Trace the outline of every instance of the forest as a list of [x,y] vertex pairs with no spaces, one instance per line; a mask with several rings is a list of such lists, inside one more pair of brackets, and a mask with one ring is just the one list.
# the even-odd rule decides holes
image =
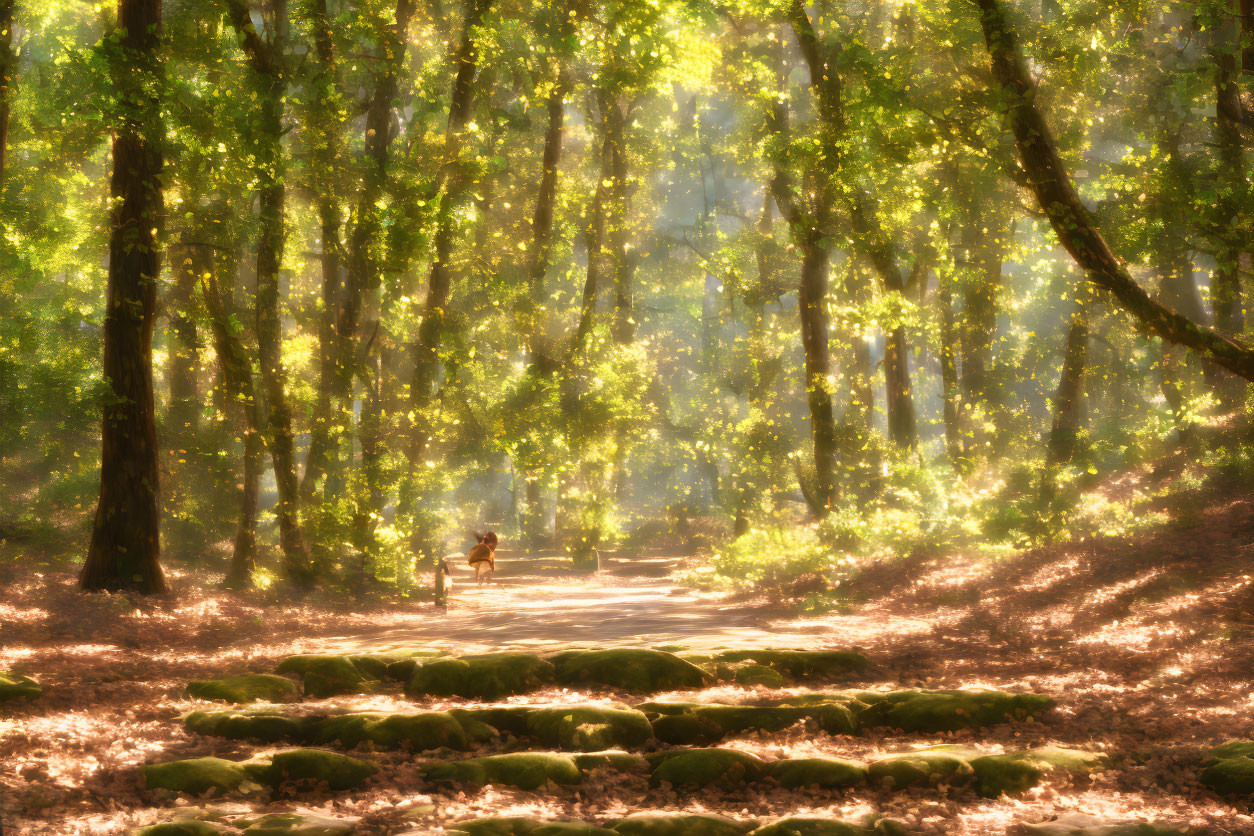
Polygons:
[[0,834],[343,836],[350,834],[754,836],[1189,836],[1254,833],[1254,27],[1254,0],[0,0],[0,731]]

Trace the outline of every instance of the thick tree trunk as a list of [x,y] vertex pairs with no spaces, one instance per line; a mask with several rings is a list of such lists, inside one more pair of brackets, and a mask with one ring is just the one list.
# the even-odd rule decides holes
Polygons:
[[243,451],[240,514],[231,562],[224,585],[230,588],[250,587],[256,566],[256,542],[258,503],[264,451],[262,432],[262,406],[256,396],[253,365],[243,341],[234,329],[228,291],[220,286],[214,271],[210,269],[200,275],[200,284],[224,387],[232,404],[238,406],[237,423],[243,443]]
[[[301,528],[292,413],[287,393],[287,374],[282,362],[282,342],[280,271],[285,241],[285,192],[283,151],[281,146],[284,99],[287,87],[278,33],[269,42],[261,39],[243,0],[228,0],[233,22],[252,64],[260,100],[260,112],[255,152],[259,199],[259,226],[257,256],[256,322],[260,373],[269,411],[264,434],[270,451],[278,496],[276,508],[285,573],[293,583],[302,588],[313,587],[317,572],[310,560]],[[275,0],[274,9],[279,31],[286,26],[284,0]]]
[[414,424],[408,451],[409,466],[412,472],[420,465],[432,434],[426,414],[435,395],[435,384],[439,369],[439,354],[451,284],[450,261],[455,233],[453,208],[462,186],[453,180],[452,173],[460,153],[475,91],[475,79],[479,66],[479,55],[475,32],[489,6],[490,0],[470,0],[455,61],[457,69],[452,92],[446,132],[446,156],[438,180],[444,195],[437,218],[432,260],[423,315],[414,349],[415,364],[410,390],[410,403]]
[[199,339],[192,309],[197,281],[207,268],[206,261],[212,259],[212,251],[204,247],[184,245],[181,256],[175,259],[174,280],[166,304],[170,338],[167,383],[169,399],[166,424],[175,437],[186,438],[195,434],[199,427],[200,399],[198,388]]
[[547,107],[547,123],[542,158],[542,172],[532,222],[531,262],[528,272],[528,286],[522,302],[522,324],[529,355],[534,353],[538,325],[535,308],[544,288],[544,283],[551,257],[551,242],[558,173],[563,144],[565,107],[564,100],[567,84],[564,76],[560,76],[549,96]]
[[815,498],[817,506],[813,509],[821,516],[831,511],[838,493],[833,476],[837,450],[833,401],[828,382],[831,370],[828,342],[829,319],[827,314],[828,252],[816,242],[808,243],[803,250],[799,296],[801,332],[805,361],[805,377],[807,397],[810,414],[816,474]]
[[992,409],[989,376],[997,330],[998,302],[1001,293],[1003,262],[1010,230],[999,218],[990,218],[978,203],[971,201],[962,232],[963,246],[966,251],[969,268],[968,281],[963,285],[962,344],[962,370],[961,381],[964,401],[969,407],[980,407],[988,411]]
[[8,136],[12,101],[14,96],[18,69],[18,58],[13,46],[13,12],[15,4],[14,0],[0,0],[0,189],[3,188],[6,172]]
[[601,282],[602,258],[609,191],[608,183],[612,172],[612,150],[615,140],[611,113],[602,112],[602,130],[603,138],[600,154],[599,177],[590,209],[588,226],[585,232],[585,246],[587,253],[587,262],[582,297],[580,315],[569,353],[573,355],[583,346],[592,329]]
[[1041,210],[1048,216],[1062,244],[1095,285],[1109,292],[1147,331],[1212,359],[1215,363],[1248,380],[1254,380],[1254,349],[1198,324],[1154,301],[1133,279],[1114,254],[1075,191],[1066,168],[1057,151],[1049,128],[1035,102],[1036,86],[1000,0],[975,0],[982,12],[982,23],[987,47],[991,57],[995,82],[1009,104],[1007,116],[1016,139],[1019,157]]
[[938,294],[938,303],[940,310],[940,344],[939,357],[940,361],[946,458],[956,466],[962,459],[962,443],[960,418],[961,398],[957,360],[958,337],[953,306],[953,296],[948,279],[942,278]]
[[158,453],[153,385],[151,343],[156,311],[156,285],[161,263],[160,236],[163,223],[162,160],[160,149],[164,136],[158,102],[151,91],[159,88],[161,0],[119,0],[117,24],[122,33],[113,74],[120,88],[130,93],[132,107],[121,120],[114,137],[111,188],[113,207],[104,336],[103,376],[108,388],[102,427],[101,490],[89,549],[79,579],[83,590],[133,590],[145,594],[165,592],[167,588],[159,561]]
[[1083,428],[1084,418],[1084,376],[1086,368],[1088,335],[1088,317],[1085,303],[1081,302],[1079,307],[1073,315],[1068,333],[1063,365],[1054,401],[1054,416],[1047,446],[1047,466],[1052,467],[1070,462],[1076,451],[1079,435]]
[[886,338],[884,361],[886,396],[886,408],[889,436],[894,443],[903,448],[912,448],[916,446],[917,438],[908,361],[908,347],[904,325],[898,325]]

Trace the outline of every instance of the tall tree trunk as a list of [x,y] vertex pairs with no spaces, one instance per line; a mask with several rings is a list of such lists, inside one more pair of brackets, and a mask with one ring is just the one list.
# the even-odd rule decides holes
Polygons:
[[629,249],[630,223],[630,199],[625,144],[626,140],[625,129],[627,117],[609,94],[607,104],[611,111],[613,129],[610,147],[611,177],[610,199],[612,208],[608,220],[608,239],[611,261],[614,267],[615,302],[612,336],[619,345],[626,345],[634,340],[636,325],[634,317],[634,276],[637,258]]
[[1054,402],[1054,417],[1047,445],[1047,465],[1052,467],[1070,462],[1075,455],[1079,435],[1083,428],[1084,411],[1084,376],[1086,368],[1088,335],[1088,319],[1086,303],[1081,301],[1072,318],[1068,332],[1064,360]]
[[834,506],[837,493],[834,477],[834,468],[837,452],[834,409],[828,379],[831,373],[828,339],[829,318],[827,313],[828,253],[818,242],[807,242],[803,249],[799,302],[802,341],[805,359],[805,383],[810,414],[816,473],[815,499],[818,506],[814,510],[822,517]]
[[240,513],[231,562],[223,585],[231,588],[245,588],[251,585],[256,565],[256,536],[261,474],[263,466],[264,444],[262,433],[262,406],[256,396],[253,365],[243,341],[233,328],[232,319],[233,313],[228,291],[221,287],[214,270],[201,273],[200,283],[223,381],[231,400],[239,409],[237,421],[243,441],[243,452]]
[[992,410],[989,376],[997,330],[998,302],[1002,286],[1003,262],[1010,230],[1000,217],[989,217],[988,209],[975,199],[975,190],[971,190],[971,198],[962,231],[963,244],[969,268],[962,290],[963,305],[962,324],[962,368],[961,383],[966,409],[981,408],[988,412]]
[[460,41],[455,57],[456,73],[450,102],[445,143],[446,153],[437,184],[444,193],[436,221],[432,260],[423,315],[414,349],[415,363],[410,390],[410,404],[414,422],[408,453],[411,474],[418,468],[430,441],[431,431],[427,414],[435,395],[435,385],[439,367],[439,352],[451,287],[450,261],[455,233],[453,207],[462,188],[452,175],[461,149],[475,91],[475,79],[479,66],[479,52],[475,32],[490,4],[490,0],[469,0]]
[[585,246],[587,253],[587,262],[582,297],[580,315],[569,353],[573,355],[583,346],[592,329],[601,282],[602,260],[609,189],[608,183],[612,174],[612,156],[616,130],[612,113],[603,110],[601,117],[603,139],[600,154],[598,181],[590,208],[588,228],[585,232]]
[[12,101],[14,96],[18,67],[18,57],[13,46],[13,13],[15,4],[14,0],[0,0],[0,191],[3,187],[6,172],[8,136]]
[[[1220,184],[1216,220],[1221,225],[1211,290],[1215,327],[1219,332],[1231,335],[1240,334],[1244,328],[1243,302],[1240,276],[1243,251],[1248,250],[1248,224],[1233,223],[1239,214],[1242,197],[1248,197],[1250,187],[1245,171],[1244,149],[1240,126],[1246,117],[1241,98],[1238,77],[1243,73],[1254,72],[1254,0],[1241,0],[1241,26],[1220,25],[1217,30],[1222,40],[1213,54],[1217,67],[1216,91],[1217,105],[1216,136],[1220,169]],[[1213,375],[1220,399],[1231,409],[1241,402],[1245,388],[1238,380]],[[1243,32],[1249,42],[1241,45]],[[1236,46],[1235,54],[1227,49]]]
[[103,375],[109,389],[102,424],[101,489],[89,549],[79,578],[84,590],[132,590],[145,594],[165,592],[167,588],[160,564],[158,459],[151,345],[156,309],[156,285],[161,264],[160,237],[164,219],[161,182],[163,129],[159,103],[153,92],[160,88],[160,0],[119,0],[117,24],[122,34],[112,71],[116,85],[128,94],[131,107],[123,113],[114,136],[111,187],[113,206],[104,336]]
[[941,379],[946,456],[952,465],[958,465],[962,458],[962,445],[960,415],[961,396],[957,363],[958,336],[953,307],[953,297],[949,277],[941,277],[937,302],[940,308],[940,345],[939,356],[941,368]]
[[908,361],[908,347],[904,325],[897,325],[886,338],[884,363],[886,394],[886,411],[890,439],[900,447],[911,448],[916,446],[917,439]]
[[207,268],[206,261],[212,259],[212,251],[204,247],[182,244],[185,251],[181,258],[175,259],[174,280],[167,302],[167,313],[170,326],[170,345],[167,383],[169,400],[166,424],[175,437],[185,438],[195,434],[199,424],[200,401],[198,389],[197,368],[199,361],[199,343],[196,324],[191,312],[197,281]]
[[265,431],[278,493],[276,508],[285,573],[299,588],[313,587],[317,573],[309,558],[301,528],[292,413],[287,393],[287,374],[282,362],[282,336],[280,270],[285,242],[285,171],[282,147],[284,97],[287,89],[280,37],[286,26],[285,0],[272,0],[276,30],[269,41],[263,40],[255,28],[244,0],[228,0],[234,27],[240,35],[251,62],[260,99],[255,155],[259,198],[259,226],[257,256],[256,322],[260,373],[269,411]]
[[342,142],[340,121],[335,115],[339,106],[336,84],[336,61],[327,0],[313,0],[308,5],[307,14],[312,28],[316,66],[310,84],[314,92],[307,114],[311,137],[311,188],[317,195],[316,199],[321,243],[320,263],[322,278],[321,295],[322,307],[318,323],[319,359],[318,391],[310,429],[310,442],[299,490],[300,502],[307,506],[314,500],[319,480],[339,469],[338,411],[346,406],[336,396],[341,371],[336,368],[339,355],[337,340],[343,291],[341,252],[341,213],[334,187],[338,180]]
[[1054,144],[1051,132],[1035,102],[1036,86],[1000,0],[974,0],[979,7],[986,45],[992,61],[994,82],[1009,103],[1007,115],[1029,185],[1063,245],[1094,284],[1109,292],[1147,331],[1212,359],[1215,363],[1248,380],[1254,380],[1254,349],[1188,319],[1153,300],[1117,259],[1076,192],[1066,168]]

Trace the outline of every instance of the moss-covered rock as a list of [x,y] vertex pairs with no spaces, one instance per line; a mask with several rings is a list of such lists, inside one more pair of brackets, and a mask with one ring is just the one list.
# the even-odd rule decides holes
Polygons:
[[736,683],[748,686],[763,686],[773,688],[783,687],[786,683],[784,675],[776,669],[764,665],[754,664],[747,664],[734,669],[733,678]]
[[248,762],[234,762],[214,757],[204,757],[143,766],[141,771],[146,789],[161,789],[193,795],[201,795],[211,790],[221,793],[233,791],[246,781],[255,780]]
[[642,712],[624,707],[608,707],[596,705],[574,705],[529,710],[525,719],[525,734],[550,747],[592,752],[619,747],[632,747],[641,745],[652,738],[653,731],[648,719]]
[[1185,831],[1173,827],[1146,822],[1128,821],[1107,821],[1087,814],[1074,812],[1061,815],[1053,821],[1031,824],[1017,824],[1008,829],[1007,836],[1186,836]]
[[319,749],[295,749],[276,753],[271,757],[269,766],[260,776],[263,783],[275,788],[279,787],[301,789],[325,786],[332,791],[337,791],[358,788],[377,772],[377,767],[370,763],[338,753]]
[[641,693],[703,687],[712,682],[712,677],[699,667],[671,653],[643,648],[611,648],[607,649],[565,652],[554,657],[558,681],[571,685],[595,684]]
[[[912,691],[889,692],[881,701],[872,701],[869,710],[862,713],[866,725],[882,725],[911,732],[939,732],[981,728],[1008,721],[1040,716],[1054,707],[1055,701],[1046,695],[1012,693],[992,690],[976,691],[949,690],[928,692]],[[859,696],[862,703],[872,699],[865,693]]]
[[573,756],[574,761],[581,771],[586,772],[597,769],[611,769],[627,772],[649,772],[650,766],[647,759],[643,756],[618,750],[607,750],[599,752],[584,753]]
[[185,716],[183,722],[188,731],[202,735],[262,742],[302,742],[309,739],[313,724],[310,719],[294,717],[277,711],[262,711],[239,710],[235,711],[195,711]]
[[226,834],[239,834],[238,830],[232,827],[215,822],[192,819],[178,821],[166,822],[139,828],[133,831],[133,836],[222,836]]
[[675,745],[690,745],[715,743],[725,737],[727,732],[719,723],[707,717],[691,712],[673,714],[665,714],[652,721],[653,731],[658,740]]
[[1200,776],[1201,783],[1218,793],[1227,796],[1248,796],[1254,794],[1254,741],[1233,741],[1215,748],[1209,754],[1209,758]]
[[449,712],[432,711],[413,714],[352,714],[330,717],[320,720],[314,727],[311,739],[318,743],[338,743],[348,748],[353,748],[364,743],[383,749],[407,748],[413,751],[426,751],[443,748],[466,750],[471,747],[464,725]]
[[244,836],[350,836],[356,829],[354,823],[311,814],[291,812],[283,812],[270,814],[254,819],[250,819],[243,832]]
[[873,831],[860,825],[833,819],[814,816],[791,816],[770,823],[753,831],[751,836],[866,836]]
[[386,674],[386,664],[378,657],[364,656],[317,655],[299,655],[286,658],[276,668],[276,673],[300,675],[305,694],[319,699],[338,695],[373,692]]
[[467,836],[525,836],[543,825],[542,821],[527,817],[500,817],[469,820],[446,825],[445,830],[447,834],[463,834]]
[[786,789],[794,789],[813,786],[824,788],[843,788],[867,781],[868,772],[865,764],[837,758],[816,757],[779,760],[768,764],[767,775]]
[[640,812],[629,816],[615,823],[611,829],[622,836],[739,836],[752,829],[753,823],[744,823],[725,817],[713,814],[662,812]]
[[0,702],[17,699],[24,699],[31,700],[36,699],[42,695],[42,688],[34,679],[14,672],[0,671]]
[[868,777],[874,781],[888,782],[895,788],[944,783],[950,785],[960,785],[970,783],[976,775],[969,761],[980,753],[959,747],[939,746],[889,756],[871,763],[868,767]]
[[429,764],[421,772],[429,781],[485,785],[505,785],[527,790],[537,790],[550,784],[569,785],[580,783],[584,779],[581,771],[572,757],[555,753],[531,752],[520,752],[478,758]]
[[824,679],[842,678],[865,673],[870,667],[870,662],[863,654],[853,651],[756,649],[724,651],[713,658],[715,662],[752,663],[769,667],[794,680],[815,678]]
[[518,653],[495,653],[482,655],[424,661],[417,666],[405,689],[410,696],[454,696],[491,700],[536,690],[552,682],[554,678],[554,668],[551,663],[532,654]]
[[1035,786],[1050,775],[1059,774],[1076,777],[1104,769],[1109,765],[1109,759],[1102,754],[1055,747],[1039,747],[1030,750],[975,758],[970,761],[978,779],[977,790],[982,796],[995,798],[1003,794],[1017,794]]
[[647,757],[653,768],[649,781],[654,784],[666,783],[678,787],[701,787],[712,786],[731,788],[760,779],[765,773],[767,764],[754,755],[730,749],[708,748],[661,752]]
[[299,695],[296,683],[286,677],[269,674],[243,674],[219,679],[191,681],[185,690],[188,696],[205,700],[233,703],[247,703],[260,701],[278,703],[294,701]]
[[581,822],[571,821],[556,821],[545,823],[531,832],[531,836],[603,836],[607,834],[611,836],[615,831]]

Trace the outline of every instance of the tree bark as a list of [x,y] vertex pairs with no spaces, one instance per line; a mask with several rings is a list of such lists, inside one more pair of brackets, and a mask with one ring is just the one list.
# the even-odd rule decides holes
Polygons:
[[606,205],[609,198],[609,182],[612,172],[612,149],[615,142],[614,134],[617,130],[612,112],[603,109],[601,116],[602,132],[602,142],[597,186],[594,192],[588,227],[585,233],[585,244],[587,259],[579,322],[568,354],[574,355],[583,346],[591,331],[595,316],[596,305],[600,290],[603,248],[606,222]]
[[1047,449],[1047,466],[1051,468],[1071,461],[1076,451],[1079,434],[1083,428],[1084,408],[1084,376],[1086,369],[1088,334],[1088,317],[1085,303],[1081,302],[1073,315],[1068,332],[1064,360],[1054,402],[1054,416]]
[[12,23],[15,0],[0,0],[0,189],[3,188],[6,172],[8,136],[12,101],[14,96],[18,69],[18,57],[13,47]]
[[196,324],[191,311],[198,277],[206,270],[206,257],[212,258],[212,252],[203,247],[185,247],[185,252],[176,261],[173,284],[167,299],[167,315],[170,327],[170,338],[167,384],[169,400],[166,423],[174,436],[185,438],[195,434],[199,426],[200,401],[197,377],[200,350]]
[[886,411],[890,439],[901,448],[912,448],[916,446],[917,438],[908,361],[908,347],[904,325],[897,325],[886,338],[884,362],[886,393]]
[[475,79],[479,66],[479,54],[475,31],[489,7],[490,0],[470,0],[455,60],[457,70],[452,91],[445,140],[445,159],[438,177],[438,185],[443,194],[439,209],[424,311],[414,348],[415,364],[410,390],[410,402],[414,425],[408,452],[409,469],[414,472],[425,454],[431,435],[427,414],[435,393],[436,378],[439,370],[439,350],[442,340],[445,316],[451,288],[450,261],[455,233],[453,207],[461,188],[454,175],[475,91]]
[[264,449],[261,408],[256,395],[253,365],[243,341],[233,329],[231,318],[232,307],[213,270],[201,274],[200,283],[223,381],[232,401],[239,406],[238,424],[243,442],[243,452],[240,513],[231,561],[224,583],[228,588],[245,588],[251,585],[256,566],[256,539],[259,498]]
[[941,277],[937,303],[940,309],[940,345],[939,356],[941,368],[941,376],[946,458],[955,466],[962,460],[962,444],[960,414],[961,396],[957,363],[958,336],[953,307],[953,296],[949,279]]
[[1065,249],[1087,273],[1090,281],[1105,290],[1150,333],[1209,357],[1217,364],[1246,379],[1254,381],[1254,349],[1196,323],[1154,301],[1118,261],[1074,189],[1067,170],[1056,149],[1051,132],[1035,102],[1035,84],[1000,0],[974,0],[982,11],[981,19],[986,43],[991,58],[995,82],[1007,101],[1007,116],[1016,141],[1019,158],[1041,210],[1047,215]]
[[260,112],[255,151],[259,198],[259,226],[257,256],[256,320],[260,374],[269,410],[264,434],[270,451],[278,495],[276,510],[286,575],[296,586],[307,589],[315,585],[317,570],[311,563],[301,528],[292,413],[287,393],[287,374],[282,362],[282,328],[280,302],[280,271],[285,241],[285,199],[284,162],[281,144],[284,100],[288,82],[282,62],[281,33],[285,26],[285,0],[273,0],[277,30],[269,41],[262,39],[255,28],[244,0],[228,0],[232,21],[249,56],[259,95]]
[[831,510],[838,495],[833,474],[837,451],[834,408],[828,381],[831,371],[828,338],[829,317],[827,311],[828,253],[820,244],[807,242],[803,250],[799,302],[802,341],[805,359],[805,383],[810,414],[816,473],[815,497],[819,506],[815,510],[821,517]]
[[101,489],[89,549],[79,579],[84,590],[134,591],[148,595],[168,590],[160,564],[158,459],[151,344],[156,312],[156,286],[161,262],[160,239],[164,218],[161,180],[163,159],[160,150],[164,135],[159,104],[152,90],[159,89],[161,0],[119,0],[117,24],[122,33],[112,77],[129,102],[114,134],[111,185],[113,205],[104,335],[103,377],[108,387],[102,425]]
[[558,173],[564,136],[565,96],[568,84],[563,73],[559,72],[559,77],[549,95],[547,106],[547,123],[542,158],[542,172],[532,222],[531,263],[529,267],[527,291],[524,297],[522,315],[524,334],[529,355],[534,355],[537,327],[536,305],[543,291],[545,278],[550,264],[552,246],[551,242]]

